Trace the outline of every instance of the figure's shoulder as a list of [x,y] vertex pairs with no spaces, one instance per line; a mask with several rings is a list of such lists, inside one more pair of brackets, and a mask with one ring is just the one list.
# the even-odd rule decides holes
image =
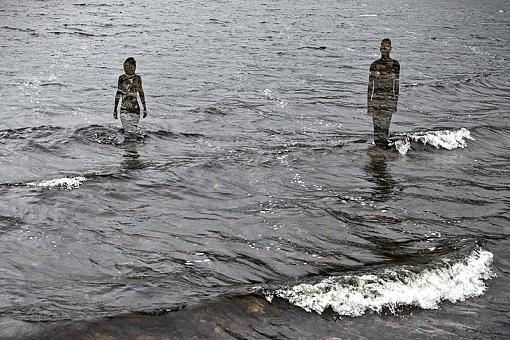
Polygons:
[[142,80],[141,76],[137,74],[135,77],[134,82],[138,87],[142,86]]
[[119,82],[126,80],[125,79],[125,74],[123,74],[118,77]]
[[400,65],[398,61],[394,59],[393,60],[392,68],[395,73],[400,73]]
[[380,62],[379,58],[378,60],[373,61],[370,66],[370,69],[376,68],[380,63]]

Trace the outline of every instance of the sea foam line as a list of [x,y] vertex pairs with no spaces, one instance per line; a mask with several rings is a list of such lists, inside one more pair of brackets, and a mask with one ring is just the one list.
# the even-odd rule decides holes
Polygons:
[[398,152],[405,155],[411,148],[411,141],[420,142],[425,145],[431,145],[438,149],[443,148],[449,150],[460,148],[465,148],[467,145],[467,140],[474,140],[469,130],[465,128],[462,128],[458,130],[451,130],[431,131],[408,134],[396,135],[401,138],[389,143],[390,145],[394,145]]
[[79,176],[70,178],[66,177],[62,178],[48,180],[44,180],[39,182],[32,182],[26,183],[27,186],[40,187],[50,188],[57,187],[63,188],[69,190],[75,189],[81,186],[84,181],[86,181],[86,177]]
[[316,284],[303,284],[266,293],[266,298],[270,301],[276,296],[287,300],[292,304],[300,307],[309,312],[314,311],[320,314],[329,307],[335,312],[343,316],[362,316],[368,309],[379,313],[385,308],[394,313],[401,306],[415,306],[425,309],[438,309],[440,301],[450,301],[454,303],[468,298],[482,295],[487,288],[485,281],[495,276],[491,269],[493,253],[480,249],[473,251],[465,260],[452,264],[444,263],[443,267],[432,269],[426,269],[419,273],[415,273],[408,270],[388,271],[380,276],[374,275],[331,277]]

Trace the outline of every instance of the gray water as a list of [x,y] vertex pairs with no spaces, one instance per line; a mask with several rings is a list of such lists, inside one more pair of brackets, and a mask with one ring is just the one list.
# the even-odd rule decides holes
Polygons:
[[[3,98],[0,131],[0,337],[5,338],[132,338],[149,335],[159,338],[240,338],[506,338],[510,335],[509,146],[509,49],[510,5],[505,1],[227,1],[3,1],[0,7],[0,92]],[[372,146],[372,118],[365,113],[369,63],[379,58],[379,41],[387,36],[393,40],[392,56],[401,63],[399,109],[393,116],[391,133],[403,136],[427,136],[427,143],[409,138],[407,152],[383,151]],[[141,120],[137,140],[126,140],[112,114],[118,75],[122,74],[122,62],[131,55],[137,60],[137,72],[143,79],[149,117]]]

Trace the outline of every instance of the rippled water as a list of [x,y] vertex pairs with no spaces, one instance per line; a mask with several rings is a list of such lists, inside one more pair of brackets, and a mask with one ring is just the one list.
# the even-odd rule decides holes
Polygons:
[[[6,1],[0,5],[2,118],[0,128],[0,338],[83,338],[152,336],[230,338],[381,338],[506,338],[510,334],[509,169],[509,3],[504,1],[319,1],[177,1],[117,2],[109,0],[81,1]],[[369,64],[379,57],[378,44],[384,36],[393,39],[392,56],[402,64],[399,108],[391,123],[396,148],[385,152],[372,147],[372,120],[366,113],[366,96]],[[141,120],[139,137],[127,141],[112,115],[117,78],[128,55],[136,58],[144,84],[149,116]]]

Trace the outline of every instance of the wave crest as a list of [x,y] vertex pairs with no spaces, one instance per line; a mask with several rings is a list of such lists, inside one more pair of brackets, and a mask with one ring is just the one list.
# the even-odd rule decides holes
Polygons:
[[51,188],[58,187],[69,190],[75,189],[81,186],[84,181],[86,181],[86,177],[77,176],[79,177],[74,177],[70,178],[66,177],[62,178],[48,180],[44,180],[39,182],[30,182],[25,185],[29,186],[38,187]]
[[313,285],[309,284],[302,284],[289,288],[280,289],[266,294],[266,298],[270,301],[276,296],[287,300],[292,304],[300,307],[309,312],[314,311],[320,314],[329,307],[339,315],[350,316],[362,316],[368,309],[379,313],[385,308],[394,313],[400,306],[415,306],[425,309],[439,309],[439,302],[447,300],[452,302],[463,301],[468,298],[482,295],[486,289],[485,281],[495,276],[491,269],[493,253],[479,249],[472,252],[465,260],[452,264],[444,263],[444,267],[429,269],[417,273],[404,269],[397,271],[389,271],[379,276],[374,275],[331,277]]
[[443,148],[449,150],[460,148],[465,148],[467,145],[467,140],[474,140],[469,130],[465,128],[460,128],[462,129],[452,131],[452,130],[431,131],[397,135],[397,139],[389,143],[390,146],[394,146],[400,154],[406,154],[411,148],[411,142],[419,142],[425,145],[431,145],[438,149]]

